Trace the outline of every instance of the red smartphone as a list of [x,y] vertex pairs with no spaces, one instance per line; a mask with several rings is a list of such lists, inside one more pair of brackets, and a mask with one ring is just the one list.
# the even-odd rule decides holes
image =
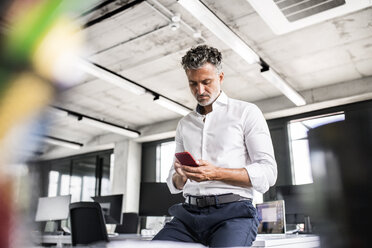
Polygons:
[[182,165],[193,166],[199,166],[196,162],[195,160],[189,152],[185,151],[185,152],[176,153],[175,155],[176,157]]

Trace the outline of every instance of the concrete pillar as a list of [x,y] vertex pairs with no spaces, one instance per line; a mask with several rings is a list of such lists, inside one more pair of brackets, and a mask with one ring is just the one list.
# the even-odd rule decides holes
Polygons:
[[126,140],[124,141],[116,142],[114,149],[114,166],[112,176],[112,184],[111,190],[112,194],[124,194],[123,212],[137,212],[138,214],[139,206],[140,180],[141,178],[141,144],[130,140]]

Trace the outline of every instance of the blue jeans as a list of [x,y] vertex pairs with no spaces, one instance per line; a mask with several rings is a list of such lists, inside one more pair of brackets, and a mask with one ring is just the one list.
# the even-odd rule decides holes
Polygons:
[[256,237],[259,222],[256,210],[249,199],[245,201],[241,201],[202,208],[187,204],[178,204],[174,205],[169,209],[169,213],[175,217],[164,226],[164,227],[152,240],[162,240],[197,243],[200,243],[206,246],[217,247],[251,246]]

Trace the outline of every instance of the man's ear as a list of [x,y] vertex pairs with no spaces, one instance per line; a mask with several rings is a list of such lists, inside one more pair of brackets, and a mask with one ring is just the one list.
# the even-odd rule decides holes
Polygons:
[[224,72],[221,72],[219,75],[220,84],[224,83],[223,82],[224,76]]

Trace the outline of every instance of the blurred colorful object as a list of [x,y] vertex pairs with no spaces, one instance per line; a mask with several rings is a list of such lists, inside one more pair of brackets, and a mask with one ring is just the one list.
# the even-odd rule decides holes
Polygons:
[[12,203],[13,203],[11,193],[12,193],[12,189],[10,188],[11,184],[11,183],[8,179],[4,178],[0,178],[0,247],[2,247],[6,248],[10,247],[10,243],[11,231],[13,227],[12,222],[12,218],[13,214],[11,214],[12,208],[13,210]]
[[[21,0],[9,2],[8,6],[12,13],[6,16],[11,27],[7,33],[3,35],[0,57],[0,244],[0,248],[16,247],[17,242],[13,238],[15,230],[13,220],[15,215],[13,193],[12,172],[14,164],[25,162],[26,156],[16,157],[12,151],[26,146],[25,142],[31,140],[26,137],[32,133],[33,123],[40,118],[43,108],[51,102],[63,85],[70,84],[64,75],[73,74],[71,70],[74,56],[79,56],[80,50],[82,46],[83,38],[78,26],[67,15],[76,8],[80,8],[83,1],[62,0],[28,1]],[[23,135],[15,134],[21,130]]]

